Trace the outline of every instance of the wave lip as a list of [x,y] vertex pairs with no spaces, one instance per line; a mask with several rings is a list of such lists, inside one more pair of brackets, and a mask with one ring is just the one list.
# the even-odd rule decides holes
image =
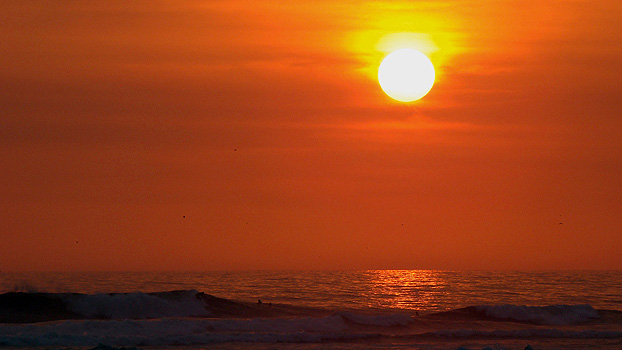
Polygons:
[[599,318],[599,313],[589,305],[585,304],[583,305],[560,305],[538,306],[512,305],[481,305],[464,308],[465,311],[493,319],[505,321],[514,321],[523,322],[541,325],[574,325],[589,322]]

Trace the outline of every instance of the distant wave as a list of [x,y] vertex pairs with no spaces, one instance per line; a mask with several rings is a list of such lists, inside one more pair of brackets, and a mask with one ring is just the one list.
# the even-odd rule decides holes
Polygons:
[[561,305],[539,306],[511,305],[477,305],[447,312],[440,314],[459,316],[469,316],[484,319],[493,320],[521,322],[542,325],[569,325],[586,323],[599,318],[599,313],[589,305]]

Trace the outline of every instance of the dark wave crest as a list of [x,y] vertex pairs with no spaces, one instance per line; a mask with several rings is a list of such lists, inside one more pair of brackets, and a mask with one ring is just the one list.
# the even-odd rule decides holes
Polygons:
[[438,313],[439,316],[466,320],[480,320],[520,322],[521,323],[541,325],[574,325],[588,323],[600,318],[600,313],[589,305],[560,305],[538,306],[512,305],[479,305]]
[[270,307],[266,305],[238,302],[218,297],[192,290],[181,290],[168,292],[146,293],[139,292],[133,293],[85,294],[75,293],[33,293],[13,292],[0,295],[0,323],[28,323],[72,319],[152,319],[172,317],[243,317],[278,316],[295,311],[280,307]]

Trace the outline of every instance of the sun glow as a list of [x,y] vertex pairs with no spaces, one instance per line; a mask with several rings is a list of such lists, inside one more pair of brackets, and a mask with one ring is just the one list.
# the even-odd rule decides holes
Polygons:
[[434,67],[429,58],[422,53],[414,49],[406,48],[394,51],[385,57],[379,67],[378,72],[378,80],[381,87],[388,96],[396,100],[403,102],[411,102],[420,99],[430,91],[434,83],[435,77],[435,72]]

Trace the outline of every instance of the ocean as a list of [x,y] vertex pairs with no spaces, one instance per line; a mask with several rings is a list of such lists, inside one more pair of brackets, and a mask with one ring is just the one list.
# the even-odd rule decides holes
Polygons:
[[622,349],[622,271],[524,272],[401,270],[367,270],[363,271],[259,271],[237,272],[180,272],[0,273],[0,347],[11,349],[88,349],[107,350],[130,349],[257,349],[297,349],[310,350],[333,349],[449,349],[453,350],[494,349],[548,350],[559,349]]

